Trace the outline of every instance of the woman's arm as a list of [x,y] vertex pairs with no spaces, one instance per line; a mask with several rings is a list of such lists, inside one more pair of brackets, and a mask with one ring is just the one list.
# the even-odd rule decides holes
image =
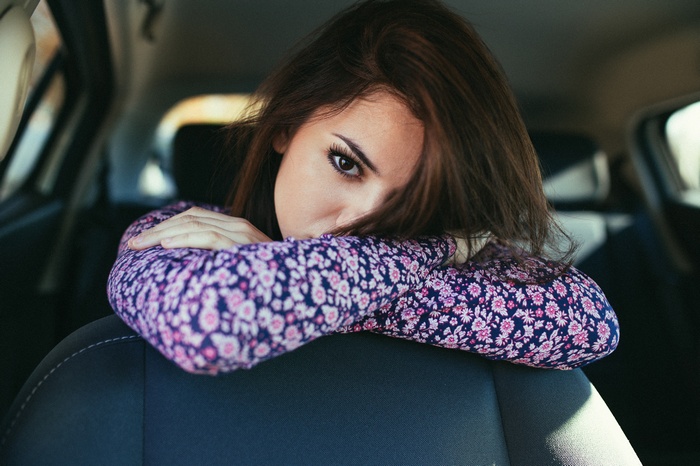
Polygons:
[[456,267],[442,267],[431,271],[425,286],[406,294],[343,331],[367,330],[444,347],[455,348],[477,353],[489,358],[544,368],[570,369],[590,363],[611,353],[619,343],[619,330],[617,318],[606,297],[594,281],[572,266],[562,275],[552,278],[554,265],[533,259],[524,266],[516,262],[501,245],[491,243],[484,249],[481,262],[472,262]]
[[109,300],[116,313],[163,354],[186,370],[193,372],[214,373],[250,367],[259,362],[291,350],[313,339],[348,325],[386,305],[408,290],[420,286],[430,270],[445,261],[454,251],[454,243],[446,238],[434,238],[402,242],[364,238],[325,236],[317,239],[249,244],[216,251],[189,248],[165,249],[159,246],[135,251],[128,247],[128,239],[191,206],[181,203],[142,217],[128,229],[122,240],[117,260],[110,274],[108,285]]

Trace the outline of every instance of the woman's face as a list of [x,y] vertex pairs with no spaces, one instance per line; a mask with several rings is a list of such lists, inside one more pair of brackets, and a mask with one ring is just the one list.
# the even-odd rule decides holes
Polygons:
[[297,239],[317,237],[342,225],[346,225],[380,206],[391,192],[403,187],[412,175],[423,148],[424,129],[422,124],[403,103],[387,92],[377,92],[365,98],[355,100],[341,112],[328,117],[313,117],[290,138],[275,141],[275,150],[283,155],[276,181],[274,195],[276,216],[283,238],[291,236]]

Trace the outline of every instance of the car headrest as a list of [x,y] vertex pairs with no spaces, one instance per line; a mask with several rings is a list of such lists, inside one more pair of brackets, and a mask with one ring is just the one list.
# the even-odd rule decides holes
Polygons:
[[[541,161],[545,193],[555,207],[566,209],[594,208],[600,206],[608,196],[610,183],[606,157],[593,140],[583,135],[562,133],[533,132],[530,136]],[[185,124],[177,130],[172,147],[172,158],[173,174],[179,198],[223,205],[235,175],[235,152],[242,147],[236,145],[235,131],[220,124]]]
[[[3,84],[0,88],[0,160],[3,159],[13,139],[19,124],[28,90],[35,53],[35,40],[32,26],[30,22],[28,12],[32,13],[33,7],[25,11],[21,6],[0,2],[0,60],[2,64]],[[25,2],[31,3],[35,6],[37,2]]]
[[189,124],[181,126],[176,132],[172,145],[172,161],[173,175],[179,198],[193,201],[206,202],[221,205],[225,203],[227,194],[233,180],[232,168],[229,160],[230,135],[225,126],[218,124]]
[[550,201],[555,207],[565,209],[587,209],[599,207],[607,198],[610,188],[609,171],[606,156],[592,139],[581,134],[535,132],[530,134],[532,141],[539,156],[542,169],[545,193]]

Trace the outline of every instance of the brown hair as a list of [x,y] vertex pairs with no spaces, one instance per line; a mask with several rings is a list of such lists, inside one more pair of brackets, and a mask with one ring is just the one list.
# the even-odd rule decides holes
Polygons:
[[369,0],[354,5],[337,15],[308,38],[304,46],[266,80],[256,93],[261,109],[242,127],[251,143],[229,198],[232,215],[244,217],[273,238],[280,237],[273,204],[273,190],[280,159],[272,147],[272,141],[281,134],[289,137],[322,106],[340,111],[356,98],[365,97],[380,89],[390,92],[404,102],[425,126],[424,149],[411,180],[404,188],[393,193],[381,208],[371,212],[336,234],[413,236],[461,231],[469,241],[486,232],[511,245],[517,244],[533,254],[542,255],[547,244],[553,244],[553,235],[565,235],[553,221],[543,190],[538,160],[504,73],[477,33],[463,18],[434,0]]

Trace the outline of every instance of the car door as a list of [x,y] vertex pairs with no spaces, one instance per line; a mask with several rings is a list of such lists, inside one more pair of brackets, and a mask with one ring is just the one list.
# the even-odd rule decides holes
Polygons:
[[[41,1],[32,15],[34,33],[37,38],[37,64],[30,89],[16,133],[0,163],[0,269],[0,372],[4,381],[0,386],[0,408],[3,412],[16,392],[31,370],[56,342],[60,315],[64,256],[70,237],[71,217],[78,205],[81,176],[97,130],[107,110],[112,86],[105,23],[93,19],[103,17],[101,2],[81,1],[77,2]],[[70,24],[76,22],[90,23],[90,27],[71,29]],[[72,31],[85,31],[80,36]]]
[[657,233],[665,247],[668,258],[666,273],[673,276],[679,287],[681,304],[686,310],[686,318],[697,336],[700,305],[698,299],[698,283],[700,264],[700,133],[700,95],[671,102],[663,103],[644,112],[634,125],[630,137],[630,144],[633,149],[632,158],[640,178],[647,205]]

